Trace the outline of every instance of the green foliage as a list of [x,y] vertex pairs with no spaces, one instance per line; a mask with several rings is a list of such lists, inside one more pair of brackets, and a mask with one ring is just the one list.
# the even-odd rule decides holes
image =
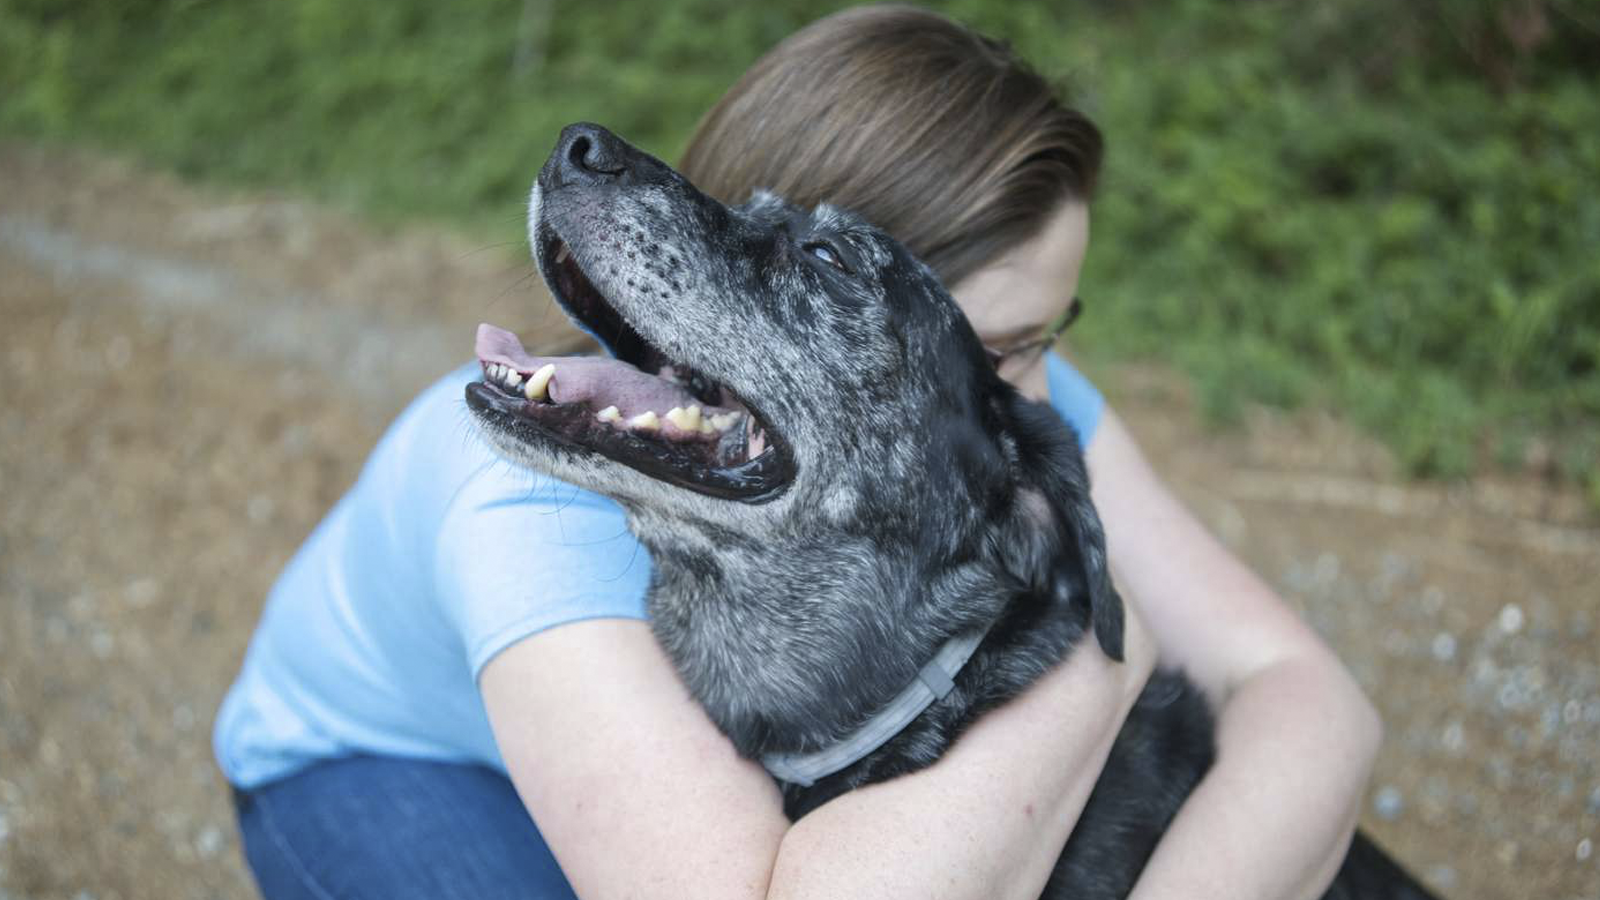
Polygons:
[[807,10],[693,0],[668,7],[636,0],[600,4],[510,0],[452,3],[309,0],[226,3],[167,0],[67,4],[44,0],[9,0],[0,18],[0,127],[27,135],[89,140],[134,151],[186,173],[244,183],[297,185],[328,199],[385,216],[418,214],[507,227],[560,126],[581,118],[602,121],[656,152],[672,156],[707,106],[759,51],[811,18]]
[[[1600,167],[1600,76],[1558,55],[1547,65],[1533,52],[1486,67],[1451,41],[1434,48],[1421,43],[1409,15],[1433,6],[1382,6],[1342,0],[1307,11],[1295,5],[1189,3],[1179,17],[1153,6],[1090,37],[1100,66],[1087,76],[1102,98],[1101,118],[1111,137],[1111,168],[1097,209],[1095,247],[1083,292],[1097,301],[1080,340],[1108,352],[1167,356],[1195,372],[1206,410],[1225,415],[1242,397],[1285,405],[1311,399],[1336,405],[1390,440],[1404,464],[1420,474],[1461,474],[1482,463],[1479,451],[1505,430],[1539,429],[1570,446],[1589,446],[1600,422],[1600,253],[1600,207],[1594,187]],[[1485,28],[1508,3],[1450,6],[1483,14],[1451,26]],[[1356,41],[1348,16],[1376,17],[1383,40]],[[1322,24],[1303,19],[1331,9],[1340,14]],[[1597,469],[1590,453],[1577,472]]]
[[[1075,343],[1090,356],[1165,358],[1193,373],[1206,411],[1227,420],[1243,401],[1332,404],[1387,438],[1410,470],[1455,475],[1494,460],[1513,461],[1528,434],[1558,446],[1558,466],[1600,500],[1600,208],[1595,185],[1600,162],[1600,17],[1578,0],[1321,0],[1137,0],[1059,5],[953,0],[940,8],[1014,43],[1047,74],[1065,78],[1108,134],[1109,154],[1083,293],[1092,303]],[[493,0],[447,4],[408,0],[89,0],[0,0],[0,129],[38,139],[86,141],[139,154],[192,175],[247,184],[289,185],[381,217],[438,217],[509,238],[519,233],[521,197],[560,125],[579,119],[599,120],[670,160],[704,111],[761,51],[838,2],[786,2]]]

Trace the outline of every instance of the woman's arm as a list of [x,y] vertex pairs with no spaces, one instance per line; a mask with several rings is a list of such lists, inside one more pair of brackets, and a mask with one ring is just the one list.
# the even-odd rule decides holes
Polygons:
[[1376,711],[1335,656],[1283,601],[1207,532],[1162,485],[1119,418],[1107,409],[1087,453],[1096,502],[1107,530],[1109,558],[1123,592],[1145,617],[1165,663],[1181,667],[1200,685],[1219,711],[1218,759],[1158,845],[1132,896],[1138,900],[1214,897],[1272,900],[1320,896],[1334,877],[1346,851],[1382,732]]
[[525,639],[492,659],[479,680],[499,746],[513,781],[580,897],[814,898],[856,897],[1037,898],[1103,764],[1113,738],[1154,663],[1154,644],[1131,614],[1127,665],[1113,664],[1090,642],[1014,701],[980,719],[936,764],[926,770],[840,796],[790,827],[772,779],[756,764],[740,758],[684,689],[644,622],[607,619],[569,624]]

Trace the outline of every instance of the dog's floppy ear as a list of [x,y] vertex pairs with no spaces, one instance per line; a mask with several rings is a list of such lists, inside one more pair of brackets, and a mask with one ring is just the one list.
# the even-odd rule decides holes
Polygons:
[[1086,602],[1090,623],[1105,654],[1120,663],[1124,657],[1124,605],[1110,578],[1102,524],[1090,498],[1090,487],[1083,454],[1074,436],[1051,407],[1012,395],[996,400],[1002,426],[1013,447],[1018,485],[1014,510],[1006,518],[1001,550],[1006,566],[1028,586],[1048,593],[1059,602]]

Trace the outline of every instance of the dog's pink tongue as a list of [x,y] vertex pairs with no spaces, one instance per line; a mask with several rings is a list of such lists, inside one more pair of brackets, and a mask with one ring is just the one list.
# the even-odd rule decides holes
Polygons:
[[478,326],[475,343],[476,354],[481,361],[505,364],[524,372],[536,370],[551,360],[536,358],[529,354],[514,333],[486,323],[482,323]]
[[476,338],[476,353],[481,362],[508,365],[526,376],[549,364],[555,364],[555,371],[548,385],[549,399],[559,404],[587,401],[598,410],[614,404],[625,419],[650,410],[662,415],[674,407],[685,407],[698,403],[688,391],[668,381],[643,372],[630,365],[611,358],[582,356],[538,357],[529,354],[515,334],[485,323],[479,325]]

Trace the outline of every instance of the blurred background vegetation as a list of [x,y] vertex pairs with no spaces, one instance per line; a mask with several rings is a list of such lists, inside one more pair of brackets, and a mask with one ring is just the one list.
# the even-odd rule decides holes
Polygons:
[[[1083,0],[1046,4],[993,0],[957,0],[931,5],[1013,43],[1106,129],[1110,153],[1083,290],[1090,303],[1075,345],[1092,363],[1152,357],[1191,373],[1204,409],[1218,422],[1236,415],[1242,401],[1330,406],[1383,436],[1409,471],[1448,477],[1502,464],[1572,481],[1600,506],[1600,5],[1590,0]],[[491,241],[520,239],[521,204],[532,175],[565,122],[599,120],[670,161],[708,105],[762,52],[797,27],[844,4],[832,2],[437,0],[0,0],[0,130],[15,138],[100,146],[202,179],[294,189],[381,220],[442,219]]]

